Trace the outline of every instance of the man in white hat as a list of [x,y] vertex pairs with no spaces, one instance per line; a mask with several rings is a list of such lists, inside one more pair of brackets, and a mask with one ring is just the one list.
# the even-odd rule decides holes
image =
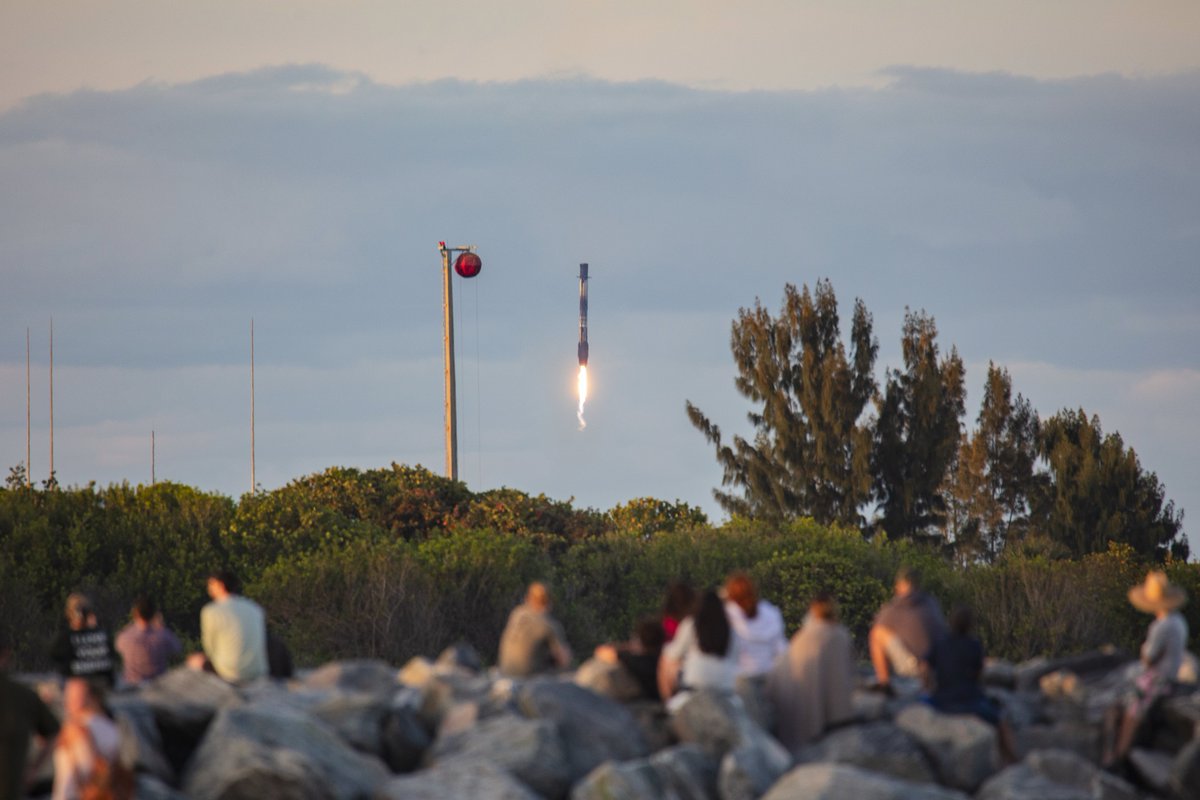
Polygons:
[[1183,660],[1189,633],[1187,623],[1179,611],[1187,599],[1184,589],[1171,583],[1163,571],[1150,571],[1143,583],[1130,589],[1127,596],[1136,609],[1155,615],[1155,619],[1150,625],[1140,653],[1141,669],[1122,706],[1112,709],[1106,719],[1103,764],[1107,767],[1124,758],[1131,748],[1138,726],[1155,701],[1170,692]]

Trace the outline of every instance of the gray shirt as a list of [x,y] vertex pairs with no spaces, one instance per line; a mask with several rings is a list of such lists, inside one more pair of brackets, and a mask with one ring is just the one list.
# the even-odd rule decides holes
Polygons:
[[544,611],[523,604],[512,610],[500,641],[498,669],[505,674],[513,676],[526,676],[550,670],[557,666],[551,644],[556,642],[565,647],[565,637],[558,622]]
[[1175,611],[1155,620],[1149,627],[1146,639],[1141,650],[1141,659],[1145,667],[1154,670],[1161,679],[1174,681],[1177,677],[1183,658],[1188,638],[1188,629],[1187,622],[1179,612]]
[[917,589],[902,597],[895,597],[881,608],[875,622],[893,633],[911,654],[922,661],[927,659],[934,643],[944,637],[948,630],[945,619],[937,602],[932,596]]

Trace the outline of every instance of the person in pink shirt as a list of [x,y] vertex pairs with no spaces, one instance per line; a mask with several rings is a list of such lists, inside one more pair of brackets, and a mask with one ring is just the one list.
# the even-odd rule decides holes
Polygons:
[[167,670],[171,661],[182,653],[182,646],[178,638],[164,625],[155,603],[150,597],[143,595],[136,600],[132,610],[132,622],[119,633],[114,644],[123,661],[123,677],[128,685],[137,685],[155,678]]

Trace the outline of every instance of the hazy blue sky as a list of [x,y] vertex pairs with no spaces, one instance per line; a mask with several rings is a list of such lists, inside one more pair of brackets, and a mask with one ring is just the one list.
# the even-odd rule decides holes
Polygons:
[[[33,476],[44,479],[48,463],[48,319],[55,317],[55,464],[64,483],[150,480],[150,430],[157,431],[158,476],[236,495],[249,487],[249,322],[257,320],[258,480],[268,489],[329,465],[443,464],[439,240],[477,244],[485,266],[479,279],[457,283],[461,475],[474,490],[505,485],[601,508],[641,495],[687,500],[720,517],[709,493],[721,472],[682,408],[691,399],[728,431],[744,430],[745,405],[733,390],[728,325],[755,297],[777,309],[784,284],[831,279],[847,315],[856,296],[874,313],[882,367],[899,365],[898,338],[905,307],[926,309],[967,361],[971,425],[988,360],[1000,363],[1043,415],[1080,406],[1124,437],[1182,507],[1200,515],[1200,355],[1200,4],[1192,2],[715,2],[503,4],[354,2],[100,2],[66,5],[16,1],[0,8],[0,457],[4,468],[25,460],[25,328],[33,330]],[[577,263],[591,262],[592,399],[584,432],[574,418]]]

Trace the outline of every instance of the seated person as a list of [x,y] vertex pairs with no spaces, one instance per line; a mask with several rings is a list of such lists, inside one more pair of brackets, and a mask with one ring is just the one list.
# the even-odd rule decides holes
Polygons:
[[928,660],[933,691],[927,701],[938,711],[949,714],[972,714],[997,728],[1002,758],[1007,765],[1016,762],[1013,731],[1002,715],[1001,705],[985,693],[980,682],[984,660],[984,652],[981,641],[970,634],[974,618],[968,608],[959,607],[951,615],[948,635],[936,642],[930,652]]
[[1187,602],[1186,592],[1182,587],[1172,584],[1163,571],[1150,571],[1143,583],[1129,590],[1128,599],[1134,607],[1155,617],[1149,628],[1140,652],[1140,670],[1127,690],[1121,705],[1110,710],[1105,719],[1102,764],[1107,768],[1125,758],[1131,749],[1139,726],[1157,700],[1171,693],[1181,666],[1189,635],[1187,622],[1178,610]]
[[[118,725],[103,712],[99,689],[91,680],[72,677],[64,686],[64,721],[54,752],[54,780],[51,800],[75,800],[87,796],[105,796],[122,800],[133,797],[134,773],[119,762],[120,734]],[[106,793],[94,795],[97,790]]]
[[669,584],[663,607],[662,616],[662,626],[664,630],[666,641],[670,642],[675,636],[680,624],[694,612],[696,601],[696,594],[688,583],[680,581]]
[[733,693],[735,686],[737,655],[730,627],[722,601],[715,591],[709,590],[702,595],[693,615],[682,622],[675,637],[664,647],[659,663],[658,676],[660,695],[665,699],[670,698],[669,707],[673,710],[682,705],[683,698],[675,696],[677,692],[684,694],[691,690],[706,688]]
[[100,680],[108,687],[113,686],[115,667],[111,639],[107,631],[101,628],[87,596],[81,593],[72,593],[67,600],[65,612],[67,627],[61,631],[52,646],[50,656],[64,678],[80,677]]
[[653,617],[647,617],[638,622],[633,640],[626,643],[599,645],[594,652],[595,658],[608,664],[620,664],[638,684],[644,699],[660,700],[657,679],[657,669],[659,660],[665,641],[665,633],[659,620]]
[[870,630],[868,639],[870,658],[876,674],[877,688],[890,693],[892,689],[890,680],[893,674],[910,678],[922,678],[926,667],[925,663],[932,646],[946,634],[946,622],[937,601],[921,589],[919,574],[911,568],[903,567],[898,571],[894,586],[894,597],[881,608]]
[[207,590],[212,601],[202,608],[200,618],[202,653],[189,656],[188,663],[190,667],[214,671],[218,676],[231,683],[244,683],[268,675],[265,614],[258,604],[240,595],[241,586],[235,574],[226,569],[212,572],[207,581]]
[[821,591],[813,598],[801,629],[793,636],[785,653],[767,678],[767,696],[775,707],[775,729],[780,742],[794,754],[829,727],[847,720],[853,716],[851,701],[855,670],[850,633],[837,621],[835,602],[830,594]]
[[[51,753],[60,725],[48,707],[32,689],[10,678],[7,669],[13,649],[6,634],[0,629],[0,798],[19,798],[27,796],[25,791]],[[33,759],[29,759],[29,747],[33,737],[37,738],[39,745]]]
[[181,654],[182,646],[179,640],[165,625],[152,598],[142,595],[135,601],[132,611],[132,621],[116,637],[116,647],[123,661],[123,680],[130,685],[136,685],[151,680],[166,671],[171,660]]
[[551,599],[547,588],[542,582],[534,582],[528,588],[524,602],[511,612],[500,640],[498,667],[503,674],[516,677],[523,677],[558,669],[565,669],[571,664],[572,654],[560,624],[550,615]]
[[760,599],[753,581],[744,573],[738,572],[729,576],[725,585],[725,607],[738,652],[737,676],[754,678],[766,675],[772,668],[776,660],[787,648],[788,644],[784,631],[784,623],[782,615],[778,608],[767,601]]

